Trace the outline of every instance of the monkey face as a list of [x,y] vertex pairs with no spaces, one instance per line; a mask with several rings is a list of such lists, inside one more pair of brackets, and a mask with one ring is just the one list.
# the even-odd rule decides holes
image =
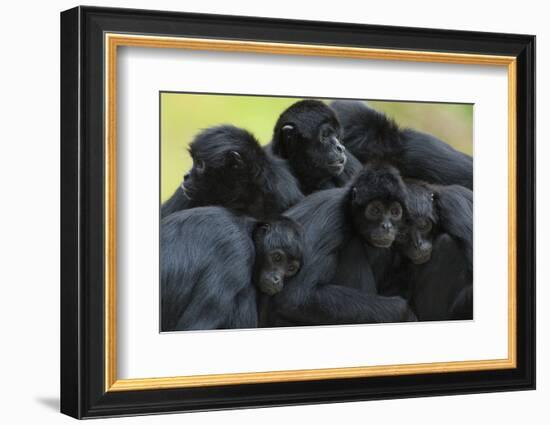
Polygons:
[[433,224],[431,220],[427,218],[419,217],[407,221],[399,230],[396,240],[396,244],[404,255],[408,258],[415,264],[422,264],[428,262],[431,258],[433,234],[432,232]]
[[283,290],[285,281],[297,274],[300,269],[303,250],[303,236],[301,227],[294,221],[285,217],[266,223],[260,223],[254,233],[254,242],[256,251],[255,272],[255,282],[259,290],[264,293],[270,295],[274,295]]
[[247,199],[249,195],[246,191],[249,183],[249,172],[247,164],[240,153],[234,150],[220,154],[220,158],[215,158],[215,161],[204,159],[192,154],[193,160],[193,167],[185,174],[181,189],[186,197],[192,201],[196,206],[209,205],[223,205],[232,207],[240,202],[243,203]]
[[343,172],[347,161],[347,157],[345,153],[345,147],[340,143],[339,136],[339,126],[332,123],[324,123],[319,128],[315,143],[311,143],[309,155],[318,163],[319,167],[327,171],[328,175],[337,176]]
[[261,267],[258,284],[260,290],[269,295],[274,295],[283,289],[285,279],[292,277],[297,273],[300,267],[300,263],[298,260],[291,257],[284,251],[280,249],[275,249],[263,254],[261,261]]
[[341,127],[334,112],[321,101],[305,100],[296,103],[282,113],[275,128],[275,139],[274,152],[278,155],[293,162],[294,166],[314,177],[323,178],[340,175],[343,171],[347,160],[344,146],[340,143],[341,133]]
[[413,264],[422,264],[427,262],[431,259],[433,241],[439,232],[439,222],[437,202],[437,193],[433,187],[426,183],[414,180],[407,180],[408,196],[408,200],[407,217],[404,221],[397,238],[396,243],[398,248],[404,256],[410,259]]
[[389,248],[393,243],[398,233],[403,213],[403,208],[400,202],[390,199],[379,199],[363,200],[359,198],[357,189],[354,187],[351,191],[351,208],[354,224],[357,231],[370,245],[380,248]]
[[242,129],[229,125],[221,125],[208,128],[198,133],[188,148],[193,161],[192,167],[185,175],[180,189],[184,196],[188,198],[190,207],[213,205],[222,206],[240,211],[248,211],[249,207],[258,196],[259,191],[250,188],[257,184],[257,177],[266,160],[266,156],[264,151],[252,134]]
[[403,210],[400,203],[394,201],[372,200],[363,209],[363,214],[364,218],[361,222],[361,233],[371,245],[381,248],[390,248],[395,239],[402,216]]
[[398,171],[395,167],[384,163],[377,163],[373,162],[366,165],[356,178],[350,192],[350,207],[355,229],[371,246],[382,248],[388,248],[393,244],[402,220],[407,198],[406,189]]

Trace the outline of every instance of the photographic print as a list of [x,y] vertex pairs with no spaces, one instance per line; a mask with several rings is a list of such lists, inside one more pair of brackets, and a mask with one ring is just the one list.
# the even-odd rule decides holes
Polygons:
[[80,6],[61,13],[61,412],[79,418],[150,414],[533,389],[535,385],[535,37],[527,35],[305,21]]
[[170,92],[160,92],[160,332],[200,330],[463,320],[473,320],[473,104],[355,99],[332,99]]

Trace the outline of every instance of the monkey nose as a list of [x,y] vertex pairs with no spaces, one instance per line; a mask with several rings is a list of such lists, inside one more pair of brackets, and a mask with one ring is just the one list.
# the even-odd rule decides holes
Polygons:
[[386,231],[390,230],[392,226],[391,223],[385,222],[384,221],[381,225],[382,229]]
[[424,242],[420,239],[414,239],[413,242],[414,247],[418,250],[422,250],[424,247]]

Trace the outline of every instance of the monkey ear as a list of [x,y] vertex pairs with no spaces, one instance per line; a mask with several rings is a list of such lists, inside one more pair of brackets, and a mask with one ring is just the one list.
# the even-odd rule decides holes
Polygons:
[[352,202],[356,200],[357,194],[357,189],[356,187],[352,187],[350,194],[350,197]]
[[285,124],[281,129],[281,137],[284,144],[291,143],[294,137],[295,133],[295,126],[292,124]]
[[244,161],[239,153],[235,151],[230,151],[229,156],[230,161],[233,168],[244,168],[245,164]]
[[280,132],[278,143],[276,145],[276,149],[274,149],[274,153],[285,159],[288,159],[289,153],[289,148],[293,140],[295,132],[295,126],[292,124],[286,124],[281,127]]
[[269,223],[263,222],[258,222],[256,225],[256,230],[258,230],[266,233],[271,229],[271,225]]

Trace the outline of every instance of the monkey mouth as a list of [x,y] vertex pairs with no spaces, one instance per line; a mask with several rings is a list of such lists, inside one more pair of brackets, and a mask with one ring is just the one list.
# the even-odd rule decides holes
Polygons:
[[411,262],[416,265],[420,265],[425,263],[429,261],[431,258],[431,252],[426,252],[428,253],[422,253],[418,255],[410,257]]
[[369,241],[374,247],[381,248],[390,248],[393,243],[394,239],[376,239],[371,237],[370,239],[369,237]]
[[328,170],[329,168],[333,174],[338,175],[342,173],[345,167],[346,161],[347,163],[347,159],[344,155],[343,157],[333,162],[327,164]]
[[281,284],[275,284],[269,281],[265,282],[262,281],[260,284],[260,291],[270,296],[272,296],[282,291],[284,286],[281,282]]

